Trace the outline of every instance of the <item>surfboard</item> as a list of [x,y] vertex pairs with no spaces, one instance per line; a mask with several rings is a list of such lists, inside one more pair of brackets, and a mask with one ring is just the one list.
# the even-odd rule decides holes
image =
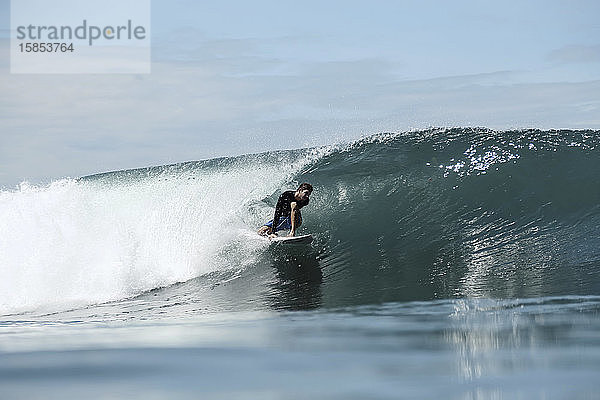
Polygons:
[[313,239],[311,234],[306,234],[308,235],[292,236],[294,237],[286,236],[279,236],[271,238],[270,239],[271,243],[284,244],[309,244],[311,243]]

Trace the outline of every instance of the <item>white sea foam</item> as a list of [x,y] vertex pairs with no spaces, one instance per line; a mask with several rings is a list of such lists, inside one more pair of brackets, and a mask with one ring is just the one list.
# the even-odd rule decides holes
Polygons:
[[251,253],[266,244],[261,241],[239,240],[256,227],[273,209],[259,201],[279,189],[300,169],[312,160],[323,155],[323,150],[301,156],[301,160],[290,165],[289,160],[278,162],[247,161],[242,160],[220,167],[199,169],[135,179],[129,178],[85,180],[63,179],[42,187],[22,183],[19,190],[0,192],[0,308],[2,314],[38,309],[73,307],[131,297],[144,291],[187,280],[215,270],[246,267],[249,259],[240,255]]

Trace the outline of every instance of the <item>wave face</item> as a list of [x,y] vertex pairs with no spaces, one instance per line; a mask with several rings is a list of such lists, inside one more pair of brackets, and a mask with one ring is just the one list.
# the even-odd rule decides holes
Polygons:
[[[47,307],[83,305],[132,297],[152,289],[192,280],[172,293],[185,290],[206,296],[230,296],[231,306],[255,302],[281,308],[352,305],[396,301],[462,297],[529,297],[600,293],[600,133],[596,131],[492,131],[475,127],[375,135],[346,145],[275,152],[96,175],[75,180],[60,180],[44,188],[23,184],[18,191],[0,192],[0,311],[6,313]],[[279,193],[304,181],[311,182],[315,188],[310,205],[303,209],[303,232],[311,232],[316,237],[311,249],[293,250],[270,249],[253,231],[270,217]],[[209,291],[201,285],[215,286],[215,281],[228,282],[228,289]]]
[[323,263],[331,276],[331,293],[351,303],[400,300],[463,297],[521,297],[600,293],[600,134],[590,131],[520,131],[496,132],[483,129],[445,129],[393,135],[378,135],[356,143],[321,160],[299,179],[316,183],[314,217],[307,221],[308,230],[320,233],[325,251]]

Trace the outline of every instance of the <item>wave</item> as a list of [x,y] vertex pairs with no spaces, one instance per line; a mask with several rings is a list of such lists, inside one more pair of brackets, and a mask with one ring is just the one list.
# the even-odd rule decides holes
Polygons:
[[5,313],[44,308],[79,306],[127,298],[152,289],[188,280],[213,271],[245,268],[252,260],[241,256],[264,246],[263,242],[241,240],[252,231],[246,221],[267,208],[256,201],[270,194],[290,179],[297,170],[321,154],[320,150],[308,149],[219,159],[143,169],[112,172],[75,179],[62,179],[43,188],[23,183],[19,190],[0,192],[0,273],[0,311]]
[[[259,154],[108,173],[80,178],[59,180],[45,187],[22,184],[20,190],[0,192],[0,312],[6,313],[48,307],[83,305],[121,299],[201,276],[220,274],[226,281],[242,276],[265,288],[247,296],[266,298],[277,308],[301,306],[340,306],[379,302],[461,297],[519,297],[598,294],[600,290],[600,164],[598,131],[541,130],[496,131],[480,128],[454,128],[374,135],[348,144]],[[274,254],[254,232],[270,216],[279,193],[306,180],[315,186],[310,205],[303,209],[304,223],[301,229],[315,236],[312,248],[300,254]],[[264,266],[273,267],[278,279],[263,277]],[[236,303],[244,295],[236,292]]]

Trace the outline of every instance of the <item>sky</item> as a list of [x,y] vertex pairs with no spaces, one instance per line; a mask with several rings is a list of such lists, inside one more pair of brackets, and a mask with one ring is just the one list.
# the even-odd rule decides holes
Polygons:
[[10,0],[0,0],[0,188],[13,191],[21,181],[44,184],[63,177],[75,177],[106,171],[265,151],[338,143],[381,132],[396,132],[438,126],[481,126],[495,129],[530,128],[600,129],[600,1],[578,1],[474,1],[209,1],[152,0],[151,19],[152,61],[151,74],[10,74]]

